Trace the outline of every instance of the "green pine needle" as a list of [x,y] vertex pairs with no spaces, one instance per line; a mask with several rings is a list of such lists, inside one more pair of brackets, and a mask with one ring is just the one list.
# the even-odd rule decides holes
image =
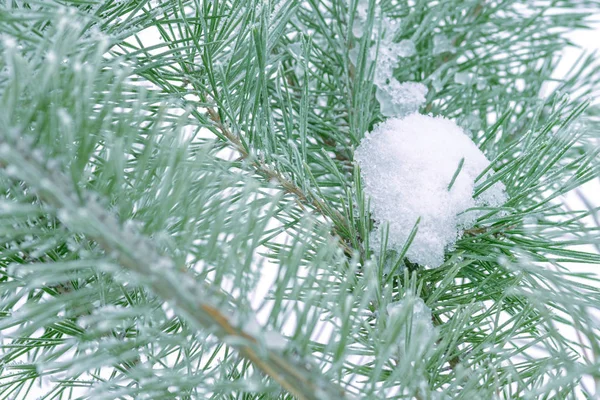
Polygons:
[[[553,75],[559,55],[569,43],[564,33],[587,26],[589,16],[600,11],[596,1],[381,1],[332,0],[314,1],[93,0],[89,1],[36,0],[0,2],[0,349],[0,399],[341,399],[346,398],[569,399],[598,397],[600,377],[599,277],[575,271],[578,265],[600,266],[598,206],[585,196],[581,208],[564,200],[599,178],[599,107],[587,104],[598,92],[599,70],[595,55],[582,56],[569,74],[558,82]],[[375,94],[371,48],[388,18],[402,26],[394,41],[412,40],[417,53],[400,60],[394,78],[425,83],[430,91],[421,112],[453,119],[468,131],[492,164],[478,176],[474,197],[502,181],[510,199],[501,207],[480,207],[476,224],[464,232],[438,269],[412,264],[404,257],[418,230],[418,220],[402,250],[372,235],[375,223],[353,153],[365,134],[383,120]],[[419,336],[410,307],[391,323],[387,305],[420,296],[431,311],[432,336]],[[447,188],[451,190],[465,163],[462,158]],[[467,82],[455,78],[457,73],[474,77]],[[450,47],[440,50],[436,43],[445,39]],[[366,34],[356,37],[356,22]]]

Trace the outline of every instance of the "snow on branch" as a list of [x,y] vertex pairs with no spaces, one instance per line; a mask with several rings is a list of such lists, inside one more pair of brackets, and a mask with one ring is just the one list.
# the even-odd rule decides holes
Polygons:
[[[401,26],[398,20],[383,15],[378,6],[375,11],[376,18],[381,21],[380,32],[375,38],[375,42],[370,48],[368,54],[369,62],[375,63],[374,83],[376,87],[376,97],[380,105],[380,112],[387,117],[402,117],[418,111],[419,107],[425,102],[428,89],[424,84],[417,82],[400,82],[393,75],[394,69],[398,67],[401,59],[413,56],[416,52],[415,44],[407,39],[396,42],[395,37],[400,30]],[[353,32],[356,37],[361,37],[366,33],[365,28],[368,12],[368,1],[364,0],[359,3],[357,15],[353,28]],[[356,47],[351,54],[355,65],[358,55],[358,50]]]
[[420,217],[417,233],[406,255],[411,262],[436,267],[443,263],[445,250],[452,247],[464,229],[471,228],[481,212],[468,209],[484,206],[497,207],[506,200],[504,184],[496,183],[476,198],[472,198],[476,179],[491,163],[459,126],[447,119],[416,114],[411,114],[403,119],[393,118],[379,125],[365,137],[355,152],[355,159],[361,169],[361,174],[365,183],[365,191],[371,200],[371,211],[377,225],[372,243],[377,243],[384,225],[389,223],[388,244],[391,248],[401,249],[407,240],[416,222]]

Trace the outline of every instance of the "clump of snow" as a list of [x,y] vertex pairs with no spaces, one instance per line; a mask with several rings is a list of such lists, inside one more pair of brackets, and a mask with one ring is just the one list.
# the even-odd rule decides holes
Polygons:
[[[387,117],[401,117],[417,111],[420,106],[424,103],[427,92],[427,87],[421,83],[413,82],[400,82],[393,75],[393,70],[399,66],[401,59],[416,55],[416,47],[413,41],[406,39],[396,42],[394,40],[400,28],[399,19],[382,16],[379,6],[375,11],[376,20],[381,21],[380,32],[378,38],[379,42],[372,45],[368,53],[369,61],[375,63],[375,70],[374,83],[376,87],[376,97],[380,104],[381,113]],[[368,1],[362,0],[357,7],[357,14],[353,29],[355,36],[360,37],[364,34],[364,26],[368,13]],[[356,64],[357,54],[357,47],[351,51],[351,59]]]
[[455,73],[454,78],[455,83],[463,85],[466,85],[471,83],[472,77],[468,72],[459,72]]
[[433,55],[437,55],[449,52],[453,52],[454,50],[452,43],[449,38],[442,34],[438,34],[433,37]]
[[398,53],[399,57],[410,57],[416,54],[416,47],[413,41],[411,40],[405,39],[397,43],[395,47]]
[[398,43],[392,42],[391,35],[387,34],[381,41],[379,48],[375,46],[372,47],[369,54],[371,60],[376,60],[374,82],[376,86],[376,97],[380,104],[381,113],[385,116],[390,117],[396,116],[400,117],[416,112],[426,99],[427,87],[421,83],[413,82],[400,82],[393,75],[393,71],[398,65],[401,59],[414,55],[416,51],[414,43],[409,40],[404,40]]
[[11,37],[7,36],[6,36],[2,38],[3,44],[6,50],[7,49],[13,49],[17,47],[17,43],[15,39]]
[[396,43],[386,36],[382,40],[378,50],[376,46],[371,47],[369,53],[370,58],[373,60],[378,56],[377,69],[380,70],[390,70],[396,67],[402,57],[403,58],[410,57],[416,54],[416,48],[414,42],[411,40],[406,39]]
[[[385,116],[389,117],[398,116],[404,116],[417,111],[420,106],[425,102],[425,97],[427,93],[427,87],[421,83],[413,82],[400,82],[393,75],[393,71],[399,65],[400,58],[409,57],[415,53],[415,49],[414,45],[411,41],[405,40],[398,43],[393,43],[390,39],[384,38],[381,42],[375,67],[375,73],[374,82],[376,86],[376,96],[380,104],[381,113]],[[372,47],[371,52],[371,59],[375,61],[375,51]]]
[[419,108],[426,100],[427,90],[426,86],[420,83],[414,82],[400,82],[394,78],[391,78],[388,84],[383,83],[377,84],[378,80],[375,81],[377,86],[376,97],[380,105],[380,110],[383,115],[388,117],[397,116],[403,116],[417,112]]
[[428,344],[432,339],[434,335],[434,327],[432,321],[432,314],[430,310],[421,298],[414,296],[408,296],[400,301],[388,304],[386,309],[388,316],[388,324],[395,324],[404,322],[406,329],[402,329],[399,333],[398,342],[398,349],[401,351],[405,350],[407,339],[412,344],[417,344],[419,348],[412,348],[419,353],[424,353]]
[[482,77],[478,77],[476,82],[476,86],[477,90],[484,90],[487,86],[487,81],[486,79]]
[[[367,0],[359,0],[356,13],[357,13],[353,26],[352,31],[353,29],[353,34],[357,37],[361,37],[364,33],[364,24],[366,20],[368,15],[368,11],[369,1]],[[379,9],[375,10],[379,12]]]
[[[371,211],[377,227],[372,236],[372,242],[377,244],[384,224],[389,224],[388,243],[389,248],[400,250],[407,241],[416,222],[420,218],[417,233],[406,255],[411,262],[436,268],[443,263],[445,249],[452,247],[464,229],[470,228],[481,213],[470,209],[479,206],[500,206],[506,199],[503,185],[498,182],[474,199],[475,180],[491,163],[458,125],[447,119],[416,114],[412,114],[402,119],[394,117],[379,125],[365,137],[355,152],[355,160],[360,167],[365,186],[365,192],[371,199]],[[376,245],[372,248],[378,250]]]

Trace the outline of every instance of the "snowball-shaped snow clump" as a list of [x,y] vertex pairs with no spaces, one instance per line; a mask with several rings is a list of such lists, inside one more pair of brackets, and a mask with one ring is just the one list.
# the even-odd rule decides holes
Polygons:
[[418,231],[407,253],[408,259],[412,262],[436,268],[443,263],[445,249],[452,247],[463,230],[472,227],[475,220],[482,213],[473,210],[465,212],[471,208],[481,206],[500,206],[506,199],[503,185],[498,182],[474,199],[475,180],[491,163],[459,126],[447,119],[416,114],[412,114],[402,119],[392,118],[379,125],[363,139],[355,153],[355,160],[360,167],[365,186],[365,192],[371,199],[371,212],[378,228],[373,234],[374,251],[378,251],[377,244],[384,223],[389,223],[388,246],[400,250],[406,242],[419,217]]

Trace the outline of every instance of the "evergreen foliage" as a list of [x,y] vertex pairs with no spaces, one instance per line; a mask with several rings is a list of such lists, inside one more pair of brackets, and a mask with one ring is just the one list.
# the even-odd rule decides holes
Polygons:
[[[600,111],[586,100],[598,92],[600,72],[592,56],[582,58],[569,76],[549,87],[568,30],[585,27],[588,14],[600,12],[600,3],[589,0],[462,0],[370,1],[363,31],[377,34],[384,28],[376,10],[401,23],[401,34],[395,41],[412,40],[416,51],[393,72],[398,82],[419,81],[430,89],[421,112],[456,120],[492,162],[475,195],[502,181],[509,197],[501,207],[487,207],[436,269],[410,263],[404,257],[419,223],[402,250],[388,248],[385,233],[375,246],[369,238],[374,226],[353,152],[367,132],[384,119],[375,95],[371,34],[356,38],[352,32],[358,0],[263,1],[259,0],[0,0],[0,211],[0,399],[349,399],[353,398],[482,399],[573,399],[600,396],[600,292],[598,276],[568,271],[574,263],[600,265],[598,208],[570,209],[561,197],[598,178]],[[425,303],[431,311],[433,334],[412,319]]]

